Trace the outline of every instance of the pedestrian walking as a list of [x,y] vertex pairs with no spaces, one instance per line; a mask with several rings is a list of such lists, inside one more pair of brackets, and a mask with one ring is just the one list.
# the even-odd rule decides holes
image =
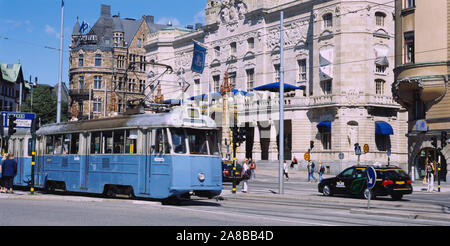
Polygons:
[[10,153],[9,155],[8,153],[8,158],[3,162],[2,169],[2,176],[4,184],[4,192],[8,193],[14,193],[13,190],[13,180],[17,173],[17,163],[14,159],[14,154]]
[[8,157],[7,153],[6,152],[3,156],[2,160],[1,158],[0,169],[0,191],[1,193],[5,193],[6,189],[5,189],[3,180],[2,171],[4,162]]
[[429,160],[427,165],[425,169],[426,176],[427,182],[428,188],[427,186],[427,191],[429,192],[433,192],[434,188],[434,173],[435,169],[433,163]]
[[242,166],[242,171],[241,173],[243,186],[242,187],[242,191],[243,193],[247,193],[248,191],[248,180],[250,179],[251,175],[250,168],[248,164],[248,160],[246,159],[245,159]]
[[254,160],[250,158],[249,159],[249,166],[251,171],[252,177],[252,178],[256,178],[256,164]]
[[319,174],[319,181],[320,183],[323,179],[323,175],[325,171],[325,168],[322,161],[320,161],[319,164],[318,172]]
[[307,166],[308,174],[308,182],[311,182],[311,177],[314,181],[318,181],[317,180],[314,176],[315,163],[312,160],[310,163],[309,161]]
[[287,180],[288,181],[289,180],[288,169],[289,169],[287,165],[286,160],[284,160],[284,164],[283,173]]

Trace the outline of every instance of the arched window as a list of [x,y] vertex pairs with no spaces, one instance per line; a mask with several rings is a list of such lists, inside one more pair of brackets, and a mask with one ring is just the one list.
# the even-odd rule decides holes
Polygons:
[[332,13],[328,13],[324,15],[323,16],[324,28],[332,28],[333,24],[333,20]]
[[381,79],[377,79],[375,80],[375,84],[376,94],[379,95],[383,95],[385,91],[385,81]]
[[375,15],[375,21],[377,26],[383,27],[385,22],[386,14],[385,14],[381,12],[376,12]]

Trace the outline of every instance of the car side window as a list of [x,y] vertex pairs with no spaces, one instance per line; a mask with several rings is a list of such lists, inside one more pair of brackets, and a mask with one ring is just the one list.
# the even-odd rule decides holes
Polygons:
[[340,176],[344,177],[348,177],[352,175],[354,171],[354,168],[350,168],[348,169],[343,171]]
[[356,172],[355,176],[356,178],[360,178],[365,177],[365,170],[359,169],[357,169]]

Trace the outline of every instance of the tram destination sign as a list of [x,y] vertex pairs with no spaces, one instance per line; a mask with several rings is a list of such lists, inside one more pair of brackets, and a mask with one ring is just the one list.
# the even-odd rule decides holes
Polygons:
[[15,121],[17,125],[16,128],[25,128],[23,129],[31,128],[31,123],[33,118],[34,119],[36,117],[34,113],[13,112],[12,112],[1,112],[1,114],[3,118],[3,127],[6,128],[8,127],[8,119],[10,115],[14,115],[16,117],[16,121]]

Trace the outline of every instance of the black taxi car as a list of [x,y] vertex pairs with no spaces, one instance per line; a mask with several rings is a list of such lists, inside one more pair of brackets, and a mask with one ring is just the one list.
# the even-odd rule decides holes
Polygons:
[[[347,168],[338,175],[336,177],[323,179],[318,185],[318,191],[326,196],[331,196],[335,194],[345,194],[356,195],[367,198],[368,196],[366,169],[369,165],[358,165]],[[370,190],[372,199],[378,196],[391,196],[393,200],[399,200],[406,194],[411,194],[413,190],[411,183],[411,178],[399,167],[390,165],[390,166],[373,165],[377,175],[375,186]]]
[[[222,178],[223,182],[232,182],[233,180],[232,172],[233,170],[233,161],[224,161],[226,160],[222,161]],[[236,184],[238,185],[242,179],[241,177],[242,165],[238,163],[236,163],[236,169],[235,173],[236,179]]]

